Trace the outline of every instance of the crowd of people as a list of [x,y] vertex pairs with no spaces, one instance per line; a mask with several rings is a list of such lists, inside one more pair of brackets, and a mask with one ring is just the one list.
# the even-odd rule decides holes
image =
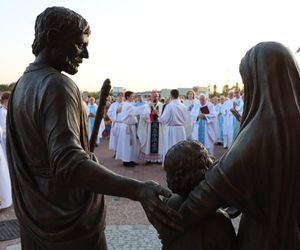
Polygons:
[[[162,99],[157,92],[153,90],[145,102],[141,96],[136,96],[130,91],[118,93],[117,97],[109,96],[102,121],[101,120],[97,141],[98,145],[103,135],[109,139],[109,149],[115,152],[115,159],[123,161],[124,167],[135,167],[137,160],[145,161],[146,165],[155,164],[163,164],[165,155],[172,146],[181,141],[188,140],[195,140],[201,142],[207,149],[210,155],[214,155],[214,144],[223,144],[223,148],[228,148],[239,131],[240,118],[243,111],[243,99],[239,89],[229,91],[227,96],[213,97],[209,100],[203,93],[196,97],[194,91],[188,91],[185,97],[179,96],[179,92],[175,89],[170,92],[170,98]],[[11,186],[7,164],[6,149],[6,125],[7,105],[10,93],[4,91],[1,96],[0,119],[0,157],[1,163],[0,186],[0,209],[9,207],[12,203],[11,192]],[[93,129],[96,113],[98,106],[94,97],[86,97],[84,101],[87,113],[88,134],[90,138]]]
[[[117,97],[115,101],[109,100],[105,119],[111,121],[109,149],[115,152],[115,159],[122,160],[125,167],[133,167],[138,164],[135,161],[140,160],[144,161],[148,164],[156,163],[163,164],[165,155],[170,148],[177,143],[184,140],[195,140],[201,142],[207,149],[210,155],[214,156],[214,144],[222,144],[224,148],[230,147],[240,128],[240,121],[243,110],[243,98],[240,89],[236,89],[229,91],[227,96],[213,97],[210,100],[204,93],[197,96],[194,91],[188,91],[185,97],[179,96],[178,90],[174,89],[170,92],[170,97],[165,99],[161,98],[157,91],[152,91],[145,102],[140,96],[134,96],[134,93],[130,91],[118,93]],[[100,136],[106,125],[99,131]]]

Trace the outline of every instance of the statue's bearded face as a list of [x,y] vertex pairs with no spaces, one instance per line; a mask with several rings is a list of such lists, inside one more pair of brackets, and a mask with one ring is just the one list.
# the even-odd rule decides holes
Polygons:
[[81,63],[82,63],[83,59],[84,58],[88,58],[89,56],[87,48],[89,40],[89,35],[87,34],[82,34],[82,35],[75,37],[67,39],[60,47],[58,50],[58,54],[55,54],[56,58],[52,58],[56,61],[58,69],[72,75],[76,74],[78,72],[78,68]]

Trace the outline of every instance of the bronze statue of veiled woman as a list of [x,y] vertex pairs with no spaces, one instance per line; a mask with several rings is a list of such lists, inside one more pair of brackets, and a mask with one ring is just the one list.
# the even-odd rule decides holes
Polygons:
[[300,191],[300,170],[299,166],[300,158],[299,150],[300,146],[300,83],[298,67],[290,51],[284,45],[274,42],[263,42],[250,49],[243,58],[240,65],[240,71],[245,87],[245,105],[239,134],[231,147],[225,155],[207,172],[205,180],[198,185],[190,194],[188,198],[181,208],[186,224],[192,224],[208,215],[225,203],[233,204],[243,212],[237,237],[237,249],[242,250],[287,250],[293,250],[300,249],[300,227],[299,223],[300,203],[298,195]]

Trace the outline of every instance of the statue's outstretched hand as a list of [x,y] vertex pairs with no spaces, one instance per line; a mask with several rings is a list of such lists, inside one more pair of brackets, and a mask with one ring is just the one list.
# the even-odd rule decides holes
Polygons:
[[167,206],[158,196],[170,197],[171,193],[166,189],[161,186],[157,183],[153,181],[148,181],[144,183],[142,190],[140,190],[140,201],[147,216],[152,225],[155,227],[159,234],[161,234],[164,232],[172,231],[183,232],[183,228],[182,217],[179,213],[172,209]]

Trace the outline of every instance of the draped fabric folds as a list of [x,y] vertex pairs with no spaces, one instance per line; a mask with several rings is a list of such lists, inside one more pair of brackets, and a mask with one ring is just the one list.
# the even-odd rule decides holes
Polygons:
[[300,187],[300,156],[299,152],[300,144],[300,83],[298,67],[293,57],[287,48],[279,43],[271,42],[263,42],[249,50],[241,62],[240,71],[244,83],[245,97],[244,111],[241,123],[241,129],[231,148],[214,166],[206,175],[206,179],[192,192],[181,210],[188,223],[204,217],[218,207],[226,203],[232,204],[239,208],[243,213],[238,233],[236,249],[243,250],[293,250],[300,249],[300,201],[299,197]]

